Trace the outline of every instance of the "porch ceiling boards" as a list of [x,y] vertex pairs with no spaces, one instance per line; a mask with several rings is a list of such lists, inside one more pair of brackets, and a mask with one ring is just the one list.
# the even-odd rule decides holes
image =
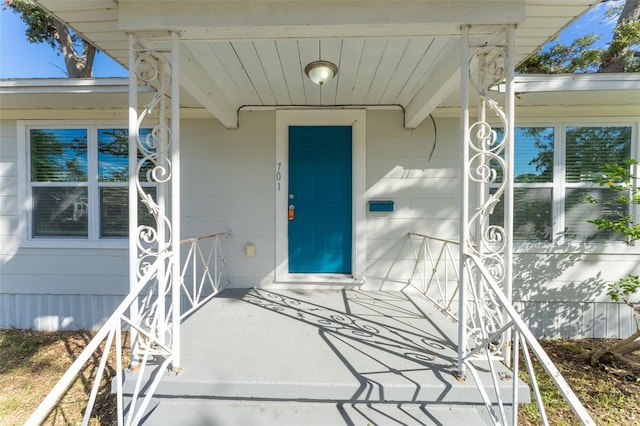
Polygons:
[[[227,1],[205,0],[194,1],[98,0],[87,1],[39,0],[42,5],[123,65],[128,65],[127,31],[144,34],[151,40],[164,36],[167,30],[179,30],[181,34],[181,84],[201,105],[228,127],[237,127],[237,111],[244,106],[401,106],[405,111],[405,126],[415,127],[446,99],[456,92],[459,81],[459,25],[472,24],[488,40],[495,29],[486,29],[488,24],[516,23],[516,62],[522,61],[566,25],[594,4],[594,0],[465,0],[369,1],[355,0],[318,2],[265,0],[257,1]],[[330,60],[339,66],[337,78],[322,87],[313,85],[304,75],[304,66],[316,59]]]

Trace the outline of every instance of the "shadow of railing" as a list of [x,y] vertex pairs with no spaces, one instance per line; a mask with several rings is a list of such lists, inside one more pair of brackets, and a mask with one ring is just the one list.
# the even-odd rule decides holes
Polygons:
[[[316,328],[321,338],[357,380],[360,385],[352,396],[351,401],[385,401],[387,397],[383,384],[385,378],[393,377],[394,383],[402,382],[407,387],[413,388],[406,401],[419,401],[424,379],[418,380],[415,376],[429,372],[442,386],[441,395],[434,400],[442,400],[450,389],[454,377],[456,348],[453,342],[442,329],[423,312],[407,294],[394,292],[363,292],[343,289],[344,311],[264,289],[251,289],[241,298],[245,301]],[[362,313],[354,313],[355,308]]]
[[[409,233],[410,238],[418,243],[416,254],[416,265],[410,282],[441,310],[460,323],[460,341],[467,344],[460,348],[458,364],[462,377],[468,372],[478,386],[493,420],[497,424],[517,424],[518,415],[517,404],[513,404],[509,420],[503,402],[503,396],[498,384],[500,375],[493,369],[496,362],[503,361],[513,368],[513,376],[519,377],[519,357],[520,348],[529,376],[531,389],[543,424],[548,424],[545,407],[548,402],[543,399],[533,368],[534,362],[542,366],[546,374],[582,424],[588,425],[595,424],[589,414],[548,356],[500,286],[502,267],[490,258],[484,259],[466,250],[461,250],[459,242],[413,233]],[[470,360],[486,357],[493,379],[493,385],[485,387],[479,378],[475,367]],[[511,391],[510,401],[518,401],[520,390],[515,385]],[[495,394],[499,405],[494,409],[489,399],[489,394]]]

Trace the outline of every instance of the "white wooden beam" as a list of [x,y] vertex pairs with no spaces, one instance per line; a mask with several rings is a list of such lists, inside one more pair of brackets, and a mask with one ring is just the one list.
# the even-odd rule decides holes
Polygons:
[[206,71],[188,49],[185,44],[180,50],[181,80],[181,86],[187,91],[227,128],[238,128],[237,110],[240,105],[234,105],[228,98],[218,83],[213,79],[211,74]]
[[448,40],[431,69],[433,70],[425,84],[418,92],[405,109],[405,128],[415,128],[458,87],[460,80],[460,65],[461,45],[460,38]]
[[329,0],[323,2],[270,0],[258,1],[216,1],[210,0],[168,1],[120,0],[119,5],[119,29],[126,31],[149,31],[177,29],[181,30],[181,40],[249,39],[347,37],[366,36],[387,37],[394,36],[458,34],[460,24],[480,25],[524,22],[525,17],[525,0],[451,0],[447,1],[435,0],[393,1]]

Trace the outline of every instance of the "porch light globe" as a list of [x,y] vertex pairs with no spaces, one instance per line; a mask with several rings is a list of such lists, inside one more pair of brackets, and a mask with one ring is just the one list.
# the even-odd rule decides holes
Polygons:
[[327,82],[334,78],[338,70],[336,65],[330,62],[326,61],[316,61],[308,64],[305,68],[305,74],[309,77],[311,81],[321,86]]

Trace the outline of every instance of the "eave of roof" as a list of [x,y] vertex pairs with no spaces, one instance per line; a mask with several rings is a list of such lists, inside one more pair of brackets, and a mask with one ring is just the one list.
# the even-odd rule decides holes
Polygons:
[[[607,106],[605,113],[640,115],[640,73],[625,73],[621,74],[573,74],[551,75],[516,75],[515,90],[518,95],[516,106],[521,113],[524,107],[541,107],[548,112],[550,107],[571,109],[590,108],[596,110],[600,107]],[[72,114],[78,118],[83,118],[81,111],[97,111],[119,110],[126,113],[128,102],[128,78],[97,78],[95,79],[14,79],[0,80],[0,110],[3,118],[15,116],[8,111],[53,111],[57,109],[67,111],[67,115]],[[182,99],[183,111],[189,111],[192,117],[207,116],[204,109],[194,100],[187,96]],[[436,115],[457,115],[458,108],[453,101],[436,109]],[[152,89],[145,87],[138,87],[144,98],[151,95]],[[498,85],[493,89],[504,90],[504,85]]]
[[[594,91],[617,90],[640,90],[640,73],[593,73],[585,74],[557,74],[553,75],[543,74],[528,74],[516,75],[514,84],[516,93],[542,92],[569,91]],[[505,92],[505,83],[498,85],[497,89],[501,92]]]
[[[85,78],[81,79],[57,78],[30,78],[28,79],[0,79],[0,94],[41,93],[124,93],[128,92],[129,78]],[[138,91],[150,91],[150,89],[145,87],[139,87]]]

